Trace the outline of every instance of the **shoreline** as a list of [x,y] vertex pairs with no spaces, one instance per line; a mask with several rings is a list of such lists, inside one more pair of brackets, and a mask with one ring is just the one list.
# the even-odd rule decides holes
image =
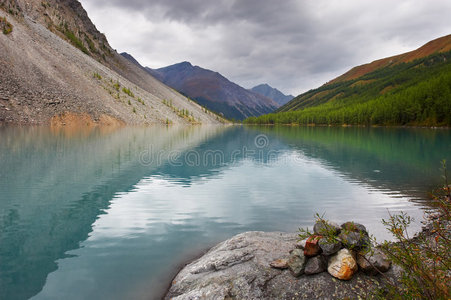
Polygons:
[[290,124],[252,124],[254,123],[247,124],[244,123],[240,125],[249,126],[253,126],[274,127],[278,126],[291,127],[329,127],[340,128],[338,127],[346,128],[350,127],[355,128],[396,128],[407,129],[411,128],[430,129],[443,129],[447,130],[451,129],[451,127],[447,126],[430,126],[408,125],[361,125],[341,124],[343,125],[335,124],[298,124],[294,123]]
[[[359,272],[349,281],[343,281],[335,279],[326,272],[319,273],[314,275],[302,275],[296,278],[287,270],[281,270],[270,267],[269,263],[286,255],[296,248],[297,233],[271,232],[252,231],[238,234],[214,246],[203,256],[188,263],[173,279],[167,292],[162,299],[172,299],[176,300],[189,299],[207,299],[216,297],[220,299],[228,299],[227,297],[239,299],[338,299],[355,296],[355,291],[364,294],[368,294],[382,282],[382,276],[372,276]],[[396,267],[391,269],[385,274],[391,278],[396,278],[400,269]]]
[[[363,294],[370,295],[374,290],[383,286],[383,279],[388,278],[398,282],[402,269],[394,263],[384,276],[379,275],[371,276],[361,272],[356,273],[352,279],[348,281],[337,280],[331,276],[327,272],[295,278],[291,276],[289,270],[279,270],[269,267],[269,262],[282,257],[296,248],[295,244],[298,239],[298,233],[249,231],[238,234],[213,246],[180,265],[180,269],[168,285],[161,299],[188,299],[205,296],[205,292],[210,296],[215,296],[215,291],[219,295],[230,286],[240,286],[242,277],[254,277],[249,285],[252,286],[253,282],[260,280],[259,276],[264,277],[266,272],[273,273],[265,279],[262,288],[271,290],[260,299],[269,299],[279,292],[280,299],[287,299],[294,296],[301,299],[299,294],[289,294],[297,290],[304,295],[304,300],[313,297],[321,297],[315,288],[320,286],[334,293],[332,294],[322,294],[327,299],[334,299],[348,296],[356,291]],[[431,239],[433,232],[433,220],[437,217],[437,213],[432,213],[422,223],[421,229],[409,240],[416,241],[420,235]],[[254,275],[254,268],[260,269],[260,275]],[[232,277],[228,282],[217,278]],[[192,284],[196,286],[198,290],[191,288]],[[252,267],[246,266],[253,262]]]
[[169,292],[174,280],[181,271],[187,266],[193,262],[200,259],[201,258],[211,250],[215,245],[211,246],[210,246],[203,248],[203,250],[193,252],[193,254],[194,255],[187,255],[187,259],[182,262],[178,264],[173,268],[174,272],[171,272],[170,279],[171,277],[170,282],[167,283],[165,287],[160,290],[164,291],[160,295],[156,295],[154,299],[164,299],[165,297]]

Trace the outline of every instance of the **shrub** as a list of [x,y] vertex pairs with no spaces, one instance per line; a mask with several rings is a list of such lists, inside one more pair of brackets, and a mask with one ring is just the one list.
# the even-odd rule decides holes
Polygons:
[[91,39],[85,34],[85,40],[88,45],[89,49],[91,53],[96,53],[98,52],[96,47],[95,46],[95,45]]
[[123,92],[131,97],[134,97],[134,95],[132,91],[128,88],[124,87],[122,90]]
[[99,73],[95,72],[94,71],[93,77],[100,80],[102,79],[102,77]]
[[3,34],[7,35],[11,33],[13,29],[13,25],[7,21],[6,17],[2,17],[4,18],[0,18],[0,27],[2,28]]
[[72,44],[83,52],[88,55],[90,54],[86,47],[84,45],[82,41],[69,29],[68,30],[67,23],[64,30],[64,33],[66,37]]
[[449,229],[450,223],[451,198],[447,175],[446,162],[443,160],[443,167],[445,186],[435,192],[432,197],[433,203],[437,208],[435,212],[426,213],[430,223],[429,230],[421,233],[414,238],[409,237],[407,230],[413,219],[404,213],[397,215],[390,215],[389,220],[383,220],[384,224],[394,237],[396,242],[394,243],[385,242],[381,245],[381,249],[386,253],[391,260],[402,268],[402,273],[399,283],[387,282],[388,292],[382,297],[392,299],[450,299],[451,291],[450,275],[451,265],[451,233]]
[[[444,186],[433,193],[432,202],[436,209],[432,211],[426,212],[427,229],[414,237],[410,237],[407,230],[413,219],[405,213],[390,215],[388,220],[381,221],[394,238],[394,242],[384,241],[379,247],[393,263],[401,267],[400,277],[395,281],[381,273],[383,277],[384,287],[374,292],[373,297],[383,299],[450,299],[451,291],[450,271],[451,267],[451,233],[450,229],[451,223],[451,194],[445,161],[443,160]],[[316,221],[326,225],[322,237],[334,243],[337,238],[334,233],[333,227],[327,226],[328,221],[316,213]],[[314,234],[305,229],[300,229],[299,239],[304,239]],[[365,251],[373,251],[372,246],[368,245]]]
[[113,85],[113,88],[117,91],[121,90],[120,89],[120,84],[117,80]]

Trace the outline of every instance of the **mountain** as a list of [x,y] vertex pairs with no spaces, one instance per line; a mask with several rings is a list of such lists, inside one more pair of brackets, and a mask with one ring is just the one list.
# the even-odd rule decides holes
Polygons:
[[120,53],[120,55],[137,66],[142,69],[146,69],[130,54],[125,52],[121,52],[123,53]]
[[241,120],[251,116],[257,116],[274,111],[279,105],[272,100],[261,95],[248,90],[230,81],[219,73],[193,65],[188,62],[184,62],[158,69],[153,69],[147,68],[148,72],[161,81],[171,87],[194,100],[198,103],[215,112],[221,113],[227,118]]
[[272,87],[267,84],[261,84],[259,85],[254,87],[250,90],[252,91],[259,94],[269,98],[273,100],[281,106],[285,104],[294,98],[294,96],[290,95],[285,95],[277,89]]
[[421,47],[415,50],[402,54],[378,60],[353,68],[349,71],[331,81],[329,84],[347,81],[358,78],[364,75],[382,68],[402,63],[408,63],[416,59],[420,59],[431,55],[435,53],[442,53],[446,52],[451,51],[451,34],[443,37],[433,40],[427,43]]
[[257,119],[251,118],[246,122],[251,123],[327,124],[397,125],[432,126],[451,126],[451,34],[429,42],[416,50],[399,55],[377,60],[371,63],[356,67],[316,89],[311,90],[298,96],[277,110],[276,113],[263,116]]
[[206,112],[202,107],[155,79],[143,68],[125,58],[112,49],[105,36],[98,31],[79,2],[75,0],[0,0],[0,123],[39,124],[67,125],[72,124],[168,124],[219,123],[225,120],[210,112]]

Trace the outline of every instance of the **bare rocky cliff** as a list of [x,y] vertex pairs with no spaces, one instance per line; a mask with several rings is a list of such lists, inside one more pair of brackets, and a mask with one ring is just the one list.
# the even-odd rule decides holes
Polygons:
[[205,111],[202,107],[155,79],[145,71],[121,56],[111,48],[105,36],[98,31],[79,2],[75,0],[52,0],[46,1],[0,0],[0,18],[5,18],[12,25],[13,31],[8,34],[0,33],[0,123],[39,124],[60,124],[76,122],[101,123],[152,124],[156,123],[177,124],[215,124],[223,122],[220,117]]

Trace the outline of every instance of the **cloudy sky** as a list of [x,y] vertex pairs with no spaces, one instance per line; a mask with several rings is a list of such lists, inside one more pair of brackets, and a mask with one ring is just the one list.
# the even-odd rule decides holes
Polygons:
[[412,50],[432,39],[451,33],[451,1],[445,0],[295,0],[80,0],[90,17],[100,31],[105,33],[112,47],[119,52],[129,52],[145,66],[157,68],[184,61],[219,72],[231,80],[247,88],[266,82],[286,93],[296,94],[317,87],[353,67],[380,58]]

